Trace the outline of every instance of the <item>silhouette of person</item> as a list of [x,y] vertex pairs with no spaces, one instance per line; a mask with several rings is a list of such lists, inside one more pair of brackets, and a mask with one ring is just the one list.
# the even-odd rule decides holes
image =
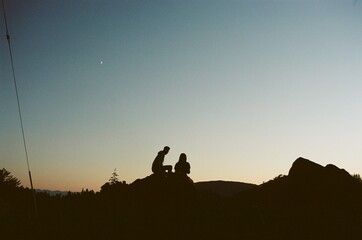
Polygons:
[[166,172],[171,173],[172,171],[172,166],[170,165],[163,165],[165,155],[168,153],[170,148],[167,146],[165,146],[163,150],[159,151],[158,154],[154,160],[152,166],[152,172],[156,174],[162,174]]
[[185,153],[181,153],[180,158],[179,156],[179,161],[176,163],[175,168],[175,173],[182,175],[186,175],[185,176],[190,173],[190,165],[187,161],[187,157]]

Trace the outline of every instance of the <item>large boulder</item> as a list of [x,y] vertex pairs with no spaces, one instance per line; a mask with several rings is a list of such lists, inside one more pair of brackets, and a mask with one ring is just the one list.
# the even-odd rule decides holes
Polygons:
[[301,201],[307,200],[320,201],[336,201],[334,200],[343,201],[352,198],[356,191],[361,190],[360,185],[346,170],[338,168],[335,165],[329,164],[324,167],[305,158],[298,158],[293,164],[289,172],[288,179],[290,191]]

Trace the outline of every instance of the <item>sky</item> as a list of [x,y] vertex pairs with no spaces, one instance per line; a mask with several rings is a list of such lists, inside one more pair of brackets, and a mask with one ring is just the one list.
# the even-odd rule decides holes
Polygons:
[[[328,1],[266,0],[250,1],[212,0],[184,1],[46,0],[4,0],[11,41],[31,171],[35,188],[43,189],[79,191],[86,188],[98,191],[116,169],[120,179],[130,183],[151,174],[151,164],[158,152],[167,144],[171,148],[163,164],[175,165],[181,153],[185,153],[191,165],[191,177],[195,182],[213,180],[238,181],[259,184],[281,174],[287,174],[294,160],[301,156],[323,165],[331,163],[353,174],[362,172],[362,1]],[[26,186],[30,186],[29,181],[3,18],[0,20],[0,168],[6,168]]]

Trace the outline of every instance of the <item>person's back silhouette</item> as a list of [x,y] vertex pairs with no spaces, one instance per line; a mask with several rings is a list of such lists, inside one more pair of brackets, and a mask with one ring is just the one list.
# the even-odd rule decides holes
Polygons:
[[190,173],[190,165],[187,161],[187,157],[185,153],[182,153],[179,158],[179,161],[176,163],[175,168],[175,173],[182,175],[186,175],[185,176]]
[[162,174],[166,172],[170,173],[171,171],[172,173],[172,166],[170,165],[163,165],[165,155],[168,153],[170,148],[167,146],[165,146],[163,150],[159,151],[158,154],[154,160],[152,166],[152,172],[156,174]]

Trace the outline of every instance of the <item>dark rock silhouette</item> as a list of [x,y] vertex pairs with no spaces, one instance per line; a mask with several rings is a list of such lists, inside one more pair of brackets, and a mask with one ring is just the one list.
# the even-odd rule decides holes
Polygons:
[[298,158],[293,164],[289,172],[288,179],[290,185],[291,191],[294,195],[296,201],[307,200],[320,203],[324,205],[330,203],[346,203],[353,200],[359,196],[355,196],[361,189],[359,185],[355,180],[348,172],[333,165],[329,164],[324,167],[306,159],[302,158]]
[[320,174],[323,170],[323,166],[322,166],[307,159],[300,157],[294,161],[291,168],[290,168],[288,176],[295,177],[300,177],[302,178],[308,176],[316,176]]
[[306,159],[302,158],[298,158],[293,164],[289,172],[289,177],[294,181],[299,181],[308,182],[316,184],[322,183],[325,184],[336,184],[337,186],[343,184],[348,184],[353,182],[352,176],[346,171],[344,169],[340,169],[334,165],[330,164],[324,167],[318,164]]
[[171,173],[166,175],[153,174],[143,179],[139,179],[129,185],[130,193],[132,197],[141,201],[158,200],[163,199],[163,201],[167,199],[171,201],[177,202],[179,199],[187,197],[194,197],[196,193],[193,183],[192,179],[186,176]]
[[324,167],[309,160],[303,158],[299,158],[293,163],[288,176],[280,176],[249,191],[243,192],[238,195],[233,206],[240,207],[240,202],[245,205],[254,204],[257,208],[262,220],[266,225],[268,230],[272,231],[272,235],[278,236],[279,239],[349,239],[357,237],[361,237],[360,227],[362,222],[362,185],[357,181],[346,171],[330,164]]

